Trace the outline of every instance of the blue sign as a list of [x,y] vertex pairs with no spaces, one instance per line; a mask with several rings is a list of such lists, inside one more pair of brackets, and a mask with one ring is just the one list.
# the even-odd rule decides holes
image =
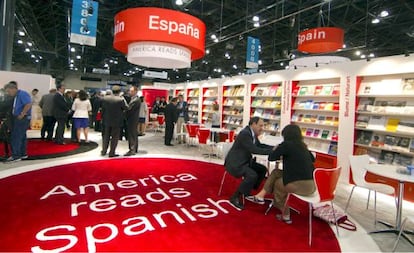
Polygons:
[[255,68],[257,69],[259,65],[258,63],[259,55],[259,51],[260,41],[259,39],[248,36],[247,41],[247,45],[246,64],[246,68]]
[[97,28],[98,12],[98,8],[99,4],[97,2],[90,0],[73,0],[71,21],[71,25],[70,42],[79,44],[83,45],[96,46],[96,36]]

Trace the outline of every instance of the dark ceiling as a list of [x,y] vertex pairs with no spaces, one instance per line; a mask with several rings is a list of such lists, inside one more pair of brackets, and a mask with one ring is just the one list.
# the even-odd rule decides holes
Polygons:
[[[82,76],[92,68],[103,68],[106,62],[109,66],[111,74],[126,80],[140,80],[144,68],[127,63],[125,56],[113,49],[113,18],[117,12],[128,8],[149,6],[173,9],[186,12],[203,20],[207,26],[206,39],[206,48],[211,52],[201,59],[193,62],[191,69],[169,70],[169,82],[174,83],[186,81],[203,80],[209,77],[215,78],[225,75],[235,75],[246,72],[245,67],[247,36],[257,37],[261,40],[262,50],[259,57],[262,61],[261,71],[284,69],[293,54],[303,56],[296,50],[298,32],[320,26],[333,26],[345,29],[345,49],[329,55],[346,56],[353,60],[362,59],[354,53],[359,50],[366,55],[372,54],[376,57],[414,53],[414,0],[408,0],[278,0],[257,0],[183,0],[183,6],[177,6],[174,0],[140,0],[99,0],[97,47],[75,45],[77,52],[70,52],[68,42],[68,17],[71,12],[72,0],[16,0],[15,42],[19,39],[24,40],[23,44],[14,43],[13,62],[13,69],[25,69],[50,74],[59,79],[63,79],[69,72],[77,71]],[[380,19],[379,23],[373,24],[372,19],[379,17],[382,10],[388,11],[389,15]],[[260,19],[260,27],[254,28],[252,18],[256,14]],[[23,52],[28,40],[33,42],[31,53]],[[17,31],[24,29],[28,34],[24,37],[19,37]],[[209,37],[215,33],[220,40],[217,44]],[[70,69],[70,59],[74,60],[73,70]],[[224,56],[226,52],[230,54],[230,60]],[[80,53],[81,59],[74,58]],[[217,72],[218,67],[222,72]]]

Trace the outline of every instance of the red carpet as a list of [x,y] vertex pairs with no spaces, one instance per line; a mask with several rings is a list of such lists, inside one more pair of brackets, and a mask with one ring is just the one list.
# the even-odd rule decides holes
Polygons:
[[[97,143],[92,142],[88,143],[84,143],[80,144],[71,142],[68,139],[66,145],[58,145],[52,141],[48,141],[35,138],[30,138],[32,139],[28,139],[27,150],[28,156],[29,156],[28,160],[41,159],[51,158],[64,156],[71,155],[88,151],[93,149],[97,147]],[[0,143],[0,157],[5,157],[5,148],[3,143]]]
[[297,200],[292,205],[301,211],[300,215],[292,214],[293,224],[287,225],[275,219],[275,209],[268,216],[264,215],[266,206],[246,202],[246,210],[237,212],[226,200],[238,182],[231,177],[227,177],[222,197],[218,197],[217,193],[224,166],[204,162],[175,159],[143,158],[115,159],[77,163],[52,167],[8,177],[0,180],[0,204],[1,208],[0,223],[0,251],[32,251],[49,250],[78,252],[95,251],[101,252],[150,251],[273,251],[317,251],[336,252],[340,251],[335,235],[326,223],[314,219],[313,247],[308,247],[307,205]]

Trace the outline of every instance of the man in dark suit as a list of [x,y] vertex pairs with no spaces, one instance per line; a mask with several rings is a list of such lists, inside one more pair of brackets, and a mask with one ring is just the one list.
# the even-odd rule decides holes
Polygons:
[[130,156],[135,155],[138,151],[138,130],[137,130],[139,119],[139,112],[141,104],[140,98],[137,95],[138,91],[138,87],[134,86],[131,86],[129,90],[130,98],[130,100],[128,104],[128,108],[126,112],[127,134],[127,138],[128,142],[129,150],[125,155],[126,156]]
[[258,163],[252,158],[252,154],[268,155],[272,152],[273,146],[260,143],[258,137],[263,133],[264,125],[264,121],[258,117],[254,117],[249,120],[249,125],[244,128],[237,136],[234,143],[228,153],[225,159],[225,168],[228,173],[238,178],[243,177],[243,179],[235,193],[231,196],[230,200],[231,204],[240,210],[245,209],[240,199],[243,194],[247,198],[251,197],[250,194],[253,188],[257,189],[265,177],[267,170],[265,166]]
[[124,116],[124,112],[127,108],[126,102],[119,95],[121,91],[119,86],[116,85],[112,87],[112,92],[113,94],[105,96],[102,100],[102,117],[104,128],[101,155],[106,155],[107,150],[110,142],[109,157],[115,157],[120,155],[115,153],[119,138],[120,134],[120,130],[123,124]]
[[184,129],[186,125],[183,125],[189,121],[188,108],[188,104],[184,99],[183,95],[181,93],[179,96],[178,94],[177,107],[177,112],[178,116],[176,124],[176,130],[178,143],[182,143],[186,141],[184,141],[185,135],[182,134],[187,130]]
[[57,91],[55,94],[53,98],[53,115],[56,120],[57,124],[57,127],[55,133],[55,141],[56,143],[61,145],[65,144],[64,141],[64,135],[65,127],[68,115],[70,108],[64,97],[65,90],[65,86],[62,82],[56,85]]
[[166,106],[165,111],[165,139],[164,141],[166,146],[172,146],[174,145],[170,143],[173,137],[174,127],[174,125],[177,121],[177,116],[178,118],[177,111],[177,107],[176,109],[177,103],[177,98],[172,98],[169,104]]

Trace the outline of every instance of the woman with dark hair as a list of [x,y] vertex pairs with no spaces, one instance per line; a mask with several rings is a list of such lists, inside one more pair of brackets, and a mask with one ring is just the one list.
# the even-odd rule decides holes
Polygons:
[[83,133],[85,138],[85,142],[88,143],[88,141],[89,115],[92,109],[91,104],[88,98],[88,94],[83,90],[79,90],[78,96],[74,101],[72,105],[72,111],[74,111],[73,118],[73,124],[76,130],[77,140],[79,143],[80,141],[80,135],[82,131]]
[[276,216],[279,219],[289,224],[292,222],[290,218],[289,208],[284,208],[288,193],[293,193],[306,196],[312,194],[316,189],[313,179],[313,173],[314,167],[313,163],[315,159],[311,152],[308,150],[307,146],[304,142],[300,128],[297,125],[291,124],[285,127],[282,131],[282,134],[284,141],[274,148],[273,152],[269,155],[268,160],[273,161],[279,160],[282,156],[283,164],[283,170],[274,169],[265,184],[263,188],[255,197],[253,202],[259,203],[263,203],[264,196],[268,193],[274,193],[274,201],[273,205],[279,209],[283,213]]

